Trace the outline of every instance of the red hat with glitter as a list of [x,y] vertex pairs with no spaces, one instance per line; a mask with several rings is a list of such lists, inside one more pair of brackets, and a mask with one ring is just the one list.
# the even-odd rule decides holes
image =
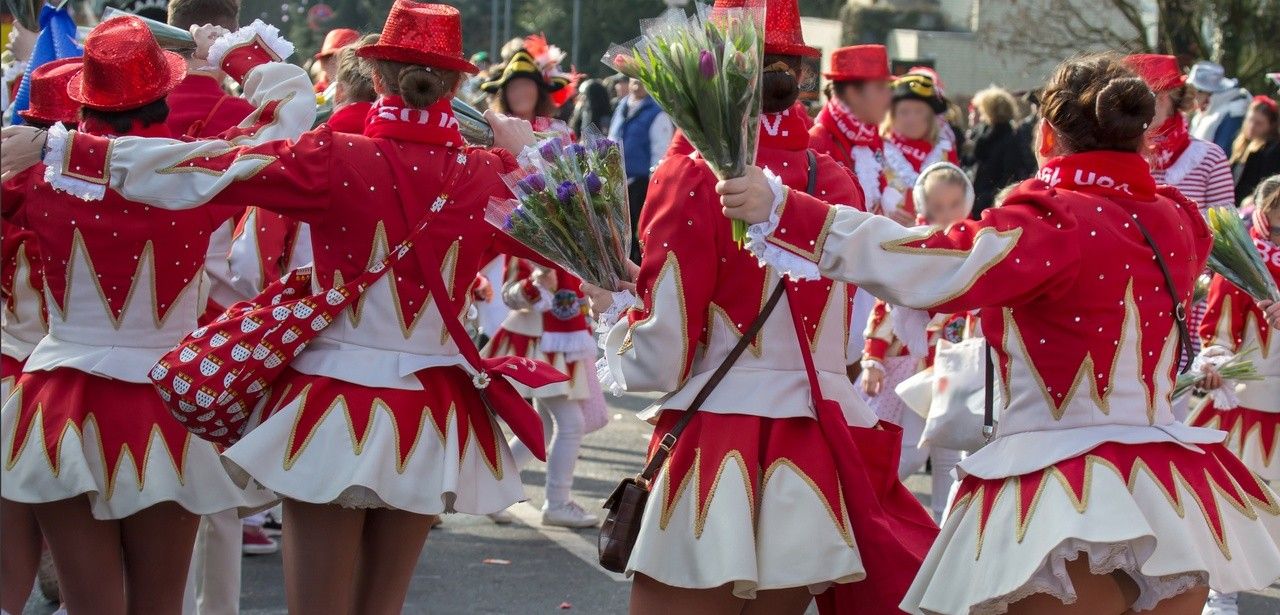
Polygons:
[[185,59],[175,53],[162,50],[143,21],[135,16],[121,16],[104,21],[95,27],[85,39],[82,70],[68,83],[68,94],[71,99],[88,108],[109,111],[120,111],[138,108],[163,98],[184,79],[187,71]]
[[24,120],[51,124],[59,122],[74,123],[78,120],[80,105],[68,97],[67,86],[81,69],[82,61],[81,57],[69,57],[44,64],[32,71],[30,82],[30,108],[17,112]]
[[1126,57],[1124,62],[1142,78],[1153,91],[1158,92],[1170,91],[1181,87],[1186,83],[1187,77],[1182,71],[1175,56],[1156,54],[1134,54]]
[[422,3],[411,0],[396,0],[388,16],[378,43],[361,47],[357,52],[360,57],[400,62],[461,71],[473,74],[478,73],[478,68],[467,60],[463,54],[460,12],[456,8],[447,5]]
[[763,5],[765,9],[765,53],[781,55],[818,57],[822,54],[818,49],[806,45],[803,37],[797,0],[768,0],[762,3],[758,0],[715,0],[714,9],[751,8]]
[[825,78],[834,81],[888,81],[893,79],[890,72],[886,47],[882,45],[869,44],[839,48],[832,54],[830,70],[824,73]]
[[342,49],[357,42],[361,36],[356,30],[345,28],[338,28],[329,31],[326,35],[321,48],[319,52],[314,55],[314,59],[322,59],[332,55],[338,52]]

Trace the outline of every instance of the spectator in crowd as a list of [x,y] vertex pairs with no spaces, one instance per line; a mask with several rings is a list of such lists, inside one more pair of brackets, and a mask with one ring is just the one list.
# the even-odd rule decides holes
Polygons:
[[607,86],[612,110],[616,110],[617,105],[629,95],[629,79],[626,75],[620,74],[615,74],[605,79],[605,85]]
[[[1202,212],[1212,206],[1234,205],[1235,191],[1227,156],[1224,149],[1208,139],[1203,139],[1188,131],[1184,112],[1192,105],[1187,76],[1183,75],[1174,56],[1154,54],[1137,54],[1126,57],[1126,63],[1135,70],[1156,94],[1156,112],[1147,133],[1148,144],[1145,155],[1151,166],[1151,172],[1157,183],[1175,186],[1186,196],[1198,204]],[[1201,88],[1191,83],[1192,88]]]
[[377,97],[373,84],[372,65],[358,57],[357,52],[360,47],[378,43],[379,34],[371,34],[339,52],[334,101],[334,112],[327,122],[335,131],[362,134],[366,118]]
[[661,159],[674,135],[674,126],[668,116],[648,94],[643,84],[637,80],[629,80],[629,94],[618,102],[610,124],[609,137],[622,145],[628,184],[628,193],[632,222],[632,260],[640,261],[640,249],[636,234],[641,210],[646,198],[651,171]]
[[1242,130],[1233,143],[1230,160],[1236,185],[1235,194],[1238,205],[1253,192],[1262,179],[1280,172],[1280,114],[1276,100],[1260,95],[1254,98],[1249,107]]
[[931,75],[923,73],[909,73],[892,82],[892,104],[881,131],[884,142],[884,191],[881,198],[881,205],[886,214],[906,225],[914,224],[919,209],[913,202],[912,191],[921,170],[937,161],[958,162],[953,133],[944,117],[947,107]]
[[1030,177],[1036,170],[1035,158],[1029,143],[1019,139],[1014,123],[1018,103],[1008,91],[992,86],[977,93],[973,100],[976,121],[970,132],[971,145],[965,157],[965,165],[972,175],[974,184],[975,202],[972,214],[976,219],[983,211],[994,204],[996,195],[1001,188],[1010,184]]
[[329,87],[332,81],[336,76],[338,68],[338,60],[337,53],[345,47],[355,43],[360,39],[360,35],[357,31],[346,28],[339,28],[329,31],[326,35],[320,51],[314,56],[314,60],[321,66],[320,76],[315,86],[316,93],[324,93]]
[[609,131],[612,119],[612,107],[609,97],[608,88],[599,80],[592,79],[584,82],[579,90],[573,114],[569,123],[572,131],[578,135],[582,135],[587,128],[592,126],[603,135]]
[[535,61],[534,57],[522,48],[514,53],[503,67],[493,67],[490,81],[481,84],[480,88],[491,95],[490,107],[496,111],[531,122],[536,130],[552,130],[557,108],[550,95],[567,85],[568,80],[560,76],[550,74]]
[[470,59],[470,62],[478,68],[481,72],[488,71],[491,65],[489,55],[487,51],[480,51],[473,54]]
[[1225,151],[1230,151],[1232,143],[1242,126],[1250,98],[1249,91],[1238,87],[1238,80],[1227,78],[1223,67],[1213,62],[1201,61],[1193,65],[1187,80],[1195,90],[1196,114],[1191,122],[1190,130],[1193,137],[1216,144]]

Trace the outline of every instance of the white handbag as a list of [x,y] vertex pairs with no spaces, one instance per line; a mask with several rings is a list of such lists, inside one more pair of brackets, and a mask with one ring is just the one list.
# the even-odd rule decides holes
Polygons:
[[971,338],[955,344],[940,339],[935,355],[931,388],[932,394],[920,445],[975,452],[987,443],[993,430],[993,410],[998,392],[993,385],[994,375],[989,358],[989,346],[984,338]]

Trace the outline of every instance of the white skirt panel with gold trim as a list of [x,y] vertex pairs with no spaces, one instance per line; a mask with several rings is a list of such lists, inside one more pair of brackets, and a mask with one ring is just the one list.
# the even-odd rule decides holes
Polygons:
[[1141,592],[1133,608],[1139,612],[1192,588],[1207,585],[1223,593],[1264,588],[1280,577],[1280,507],[1273,492],[1220,445],[1184,446],[1174,443],[1130,445],[1112,443],[1030,475],[987,480],[966,476],[940,534],[901,605],[907,613],[966,615],[1006,613],[1010,604],[1037,593],[1046,593],[1068,604],[1076,601],[1076,592],[1066,572],[1066,562],[1085,556],[1094,575],[1121,571],[1135,580]]
[[[816,421],[805,418],[774,419],[747,415],[700,413],[682,435],[675,451],[655,481],[626,572],[642,574],[670,586],[706,589],[731,584],[735,595],[753,599],[758,591],[805,587],[817,595],[835,583],[856,582],[866,575],[830,457]],[[667,412],[662,414],[654,437],[657,442],[681,413]]]
[[449,512],[484,514],[500,511],[525,498],[520,477],[499,427],[487,414],[470,381],[461,370],[440,367],[424,380],[424,391],[364,387],[329,378],[286,371],[265,403],[266,418],[223,454],[231,476],[242,484],[256,483],[290,499],[317,504],[331,503],[354,508],[390,508],[431,515]]

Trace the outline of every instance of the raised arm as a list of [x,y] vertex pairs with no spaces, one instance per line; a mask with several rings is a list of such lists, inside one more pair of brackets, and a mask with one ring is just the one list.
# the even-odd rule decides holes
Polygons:
[[[109,187],[129,199],[168,209],[185,209],[204,204],[233,183],[256,176],[298,149],[277,140],[298,138],[314,121],[315,106],[308,78],[302,68],[280,61],[292,52],[292,45],[280,37],[274,27],[257,22],[220,38],[211,46],[208,57],[242,85],[246,97],[257,109],[239,125],[217,139],[187,142],[178,140],[131,137],[112,139],[66,130],[57,125],[49,133],[45,154],[46,178],[53,187],[93,201],[101,198]],[[284,186],[303,169],[283,169],[293,163],[285,161],[271,174],[273,186],[283,195],[296,194],[307,186]],[[264,183],[257,188],[269,189]]]
[[[986,212],[982,221],[966,221],[947,227],[905,228],[889,219],[848,208],[832,206],[806,194],[787,190],[772,179],[765,194],[757,187],[725,195],[727,211],[734,218],[750,207],[736,204],[772,199],[772,208],[750,214],[757,219],[768,218],[751,227],[749,248],[766,262],[798,279],[825,277],[852,283],[893,304],[934,311],[955,312],[988,306],[1013,304],[1035,296],[1060,281],[1060,276],[1074,274],[1080,256],[1070,226],[1045,222],[1049,204],[1036,187],[1028,188],[1000,208]],[[735,190],[731,182],[721,182],[722,190]]]

